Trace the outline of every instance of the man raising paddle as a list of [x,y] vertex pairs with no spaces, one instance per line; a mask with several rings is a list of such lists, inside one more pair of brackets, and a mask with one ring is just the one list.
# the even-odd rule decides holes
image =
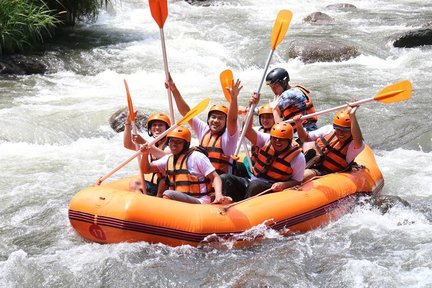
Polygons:
[[319,160],[311,166],[311,169],[305,169],[304,182],[315,176],[320,176],[335,172],[343,171],[351,166],[355,158],[363,151],[365,144],[363,140],[362,133],[355,114],[358,107],[349,107],[345,110],[340,111],[334,116],[333,125],[326,125],[315,131],[306,132],[302,125],[301,115],[297,115],[293,119],[297,128],[299,138],[304,142],[315,141],[314,149]]
[[[234,154],[239,136],[239,130],[237,124],[237,115],[238,111],[237,98],[240,91],[242,88],[241,83],[238,79],[229,90],[231,99],[229,108],[222,104],[215,104],[210,107],[207,119],[207,123],[201,120],[197,117],[193,118],[188,122],[197,136],[201,146],[207,151],[209,159],[215,168],[218,174],[222,174],[226,173],[233,174],[233,167],[234,163],[231,157]],[[179,112],[184,115],[190,110],[189,106],[185,101],[176,86],[170,75],[166,84],[172,92]]]

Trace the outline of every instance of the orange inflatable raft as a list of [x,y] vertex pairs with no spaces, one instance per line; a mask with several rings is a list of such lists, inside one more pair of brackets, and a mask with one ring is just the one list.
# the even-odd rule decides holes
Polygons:
[[225,210],[226,205],[202,205],[185,203],[129,192],[128,184],[131,177],[115,181],[99,186],[89,187],[79,192],[72,198],[69,208],[69,217],[72,227],[83,237],[91,241],[102,243],[110,243],[144,241],[151,243],[162,243],[172,246],[176,246],[188,244],[194,246],[219,239],[235,239],[241,241],[239,235],[259,224],[263,224],[284,234],[308,231],[339,217],[350,210],[355,204],[356,197],[360,195],[378,193],[385,184],[370,147],[366,147],[362,153],[356,158],[356,162],[363,167],[354,171],[331,174],[308,182],[297,189],[267,194],[239,203]]

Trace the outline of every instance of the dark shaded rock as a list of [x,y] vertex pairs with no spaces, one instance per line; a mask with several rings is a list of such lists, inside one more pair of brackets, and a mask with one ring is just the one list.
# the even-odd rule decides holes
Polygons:
[[[128,108],[127,107],[120,109],[117,111],[110,117],[109,122],[110,126],[115,132],[119,133],[124,131],[124,127],[125,121],[128,116]],[[138,131],[140,132],[147,131],[146,126],[148,115],[146,115],[138,111],[136,116],[135,119],[136,126]]]
[[38,74],[42,74],[46,73],[48,68],[46,64],[42,61],[34,57],[30,57],[22,55],[12,55],[0,57],[0,74],[8,74],[23,75]]
[[432,45],[432,28],[421,28],[423,29],[412,30],[396,36],[396,39],[393,44],[394,47],[402,48],[409,48],[427,45]]
[[380,195],[378,196],[372,197],[371,202],[371,204],[379,209],[382,214],[386,213],[388,210],[397,205],[400,205],[406,207],[411,207],[411,206],[407,201],[403,199],[398,196],[386,195]]
[[326,8],[330,9],[339,10],[353,10],[358,8],[354,5],[349,3],[337,3],[335,4],[331,4],[326,6]]
[[288,58],[298,58],[305,63],[324,62],[339,62],[348,60],[356,57],[360,54],[356,47],[342,43],[333,41],[321,40],[314,40],[310,41],[302,40],[300,41],[292,42],[288,50]]
[[320,12],[315,12],[303,18],[303,21],[307,23],[322,24],[333,24],[335,21],[335,19],[324,13]]

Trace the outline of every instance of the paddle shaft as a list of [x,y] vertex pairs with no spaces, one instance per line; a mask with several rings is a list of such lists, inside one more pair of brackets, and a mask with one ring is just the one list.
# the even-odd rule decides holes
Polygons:
[[[117,167],[107,174],[99,179],[95,185],[99,185],[104,181],[115,173],[141,154],[141,150],[139,150],[136,152],[123,162]],[[168,134],[171,131],[180,126],[176,123],[162,133],[158,136],[152,141],[148,144],[149,148],[155,144]]]
[[[141,157],[140,153],[137,157],[138,165],[140,173],[142,193],[145,194],[147,194],[146,184],[145,181],[144,174],[141,167]],[[135,122],[132,122],[132,128],[133,134],[137,134],[137,130]],[[138,151],[140,150],[139,144],[135,143],[135,150]]]
[[[317,112],[316,112],[302,116],[300,119],[307,119],[316,116],[321,115],[335,111],[336,111],[352,106],[359,106],[365,103],[370,102],[376,100],[373,98],[368,98],[366,99],[365,99],[342,105],[324,110]],[[291,119],[283,121],[283,122],[290,123],[294,123],[294,120]]]
[[[236,147],[235,154],[236,157],[238,154],[247,130],[251,121],[253,117],[256,104],[251,104],[250,108],[249,109],[245,123],[244,123],[242,131],[238,142]],[[263,75],[258,88],[257,93],[259,95],[267,73],[269,65],[275,50],[271,49],[266,63]]]
[[245,199],[223,207],[223,211],[225,212],[230,208],[239,204],[255,198],[267,193],[273,190],[271,189],[273,188],[269,188],[251,197]]
[[[169,79],[169,73],[167,57],[165,41],[164,33],[163,28],[160,28],[160,35],[162,50],[164,67],[166,79],[167,82]],[[168,86],[167,91],[167,93],[169,105],[169,110],[171,123],[175,123],[174,113],[173,106],[172,95],[171,91]]]
[[[132,130],[133,134],[137,134],[137,130],[135,120],[135,113],[128,85],[126,79],[124,79],[124,83],[126,91],[128,105],[129,113],[129,118],[132,126]],[[140,176],[142,185],[141,186],[143,193],[143,194],[147,194],[145,182],[144,175],[142,171],[140,163],[141,162],[141,158],[139,155],[137,158],[138,162],[138,166],[140,171]],[[139,150],[139,146],[136,142],[135,145],[135,150]]]

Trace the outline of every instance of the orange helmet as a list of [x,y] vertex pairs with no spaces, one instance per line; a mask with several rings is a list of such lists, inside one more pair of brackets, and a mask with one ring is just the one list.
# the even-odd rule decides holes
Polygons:
[[227,116],[228,115],[228,111],[229,111],[228,107],[223,104],[213,104],[210,108],[208,113],[208,117],[209,117],[211,112],[216,111],[222,112],[223,113]]
[[270,103],[267,103],[263,105],[259,108],[258,113],[259,116],[263,114],[273,114],[273,109],[271,108]]
[[177,138],[182,139],[189,143],[191,142],[191,133],[189,129],[187,127],[183,126],[179,126],[167,133],[167,138]]
[[148,119],[147,120],[147,128],[149,129],[151,125],[151,122],[156,120],[164,122],[166,124],[168,129],[171,125],[170,119],[169,118],[166,114],[160,113],[155,113],[151,115],[150,115]]
[[334,116],[333,121],[333,126],[336,128],[343,129],[350,128],[351,126],[351,120],[349,115],[346,110],[341,110],[343,111],[340,111]]
[[168,129],[171,125],[170,119],[169,118],[166,114],[160,113],[153,113],[152,116],[151,114],[147,120],[147,124],[146,122],[148,134],[149,136],[153,136],[151,129],[150,130],[153,121],[159,121],[164,122],[167,126],[166,128]]
[[274,124],[271,129],[270,131],[270,135],[273,137],[292,140],[293,138],[293,129],[291,125],[287,123],[283,122],[279,122],[281,123]]

